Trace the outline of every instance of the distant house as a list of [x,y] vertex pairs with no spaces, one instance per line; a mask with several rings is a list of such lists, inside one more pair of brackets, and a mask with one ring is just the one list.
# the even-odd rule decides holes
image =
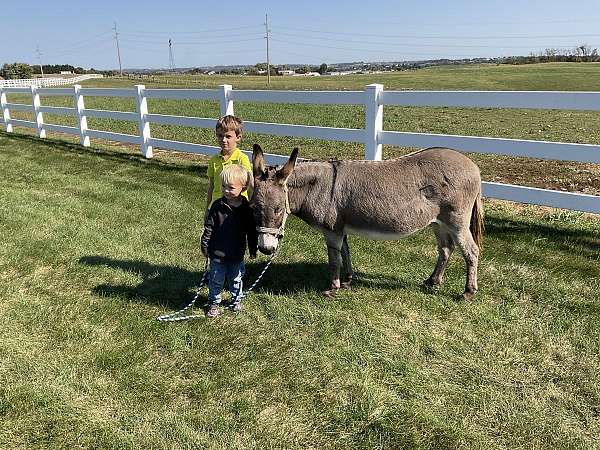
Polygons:
[[72,71],[60,71],[60,74],[63,75],[71,75],[72,73]]
[[279,74],[285,76],[293,76],[295,73],[295,71],[293,70],[279,70]]

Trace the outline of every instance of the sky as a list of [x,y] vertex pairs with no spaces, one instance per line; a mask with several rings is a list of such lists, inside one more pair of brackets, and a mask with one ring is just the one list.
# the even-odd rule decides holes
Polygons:
[[275,65],[294,64],[316,65],[358,61],[405,61],[444,58],[453,59],[526,55],[550,48],[571,49],[583,43],[600,50],[600,0],[580,0],[574,3],[561,0],[483,0],[359,1],[355,0],[249,1],[228,0],[220,2],[172,0],[148,1],[105,0],[94,2],[59,0],[52,2],[32,0],[26,2],[7,1],[0,9],[0,28],[4,41],[0,48],[0,63],[25,62],[31,64],[67,64],[88,69],[119,69],[114,27],[116,23],[122,68],[169,68],[169,38],[175,67],[199,67],[221,65],[250,65],[266,61],[265,16],[268,15],[270,63]]

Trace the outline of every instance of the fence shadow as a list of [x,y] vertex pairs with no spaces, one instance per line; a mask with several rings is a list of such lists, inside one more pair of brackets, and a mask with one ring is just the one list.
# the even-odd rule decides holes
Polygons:
[[[104,256],[81,256],[78,263],[89,266],[103,266],[140,276],[141,280],[136,286],[104,283],[92,288],[91,292],[95,295],[108,297],[117,296],[133,300],[174,308],[185,306],[193,297],[202,277],[202,271],[192,271],[176,266],[151,264],[140,260],[119,260]],[[328,285],[327,265],[323,263],[273,263],[255,289],[256,292],[266,292],[277,295],[293,295],[298,292],[320,294]],[[386,289],[418,289],[421,280],[409,281],[381,275],[367,274],[358,272],[353,286]],[[245,281],[246,290],[255,281],[266,263],[266,259],[255,263],[247,263]],[[206,291],[202,292],[197,302],[198,307],[206,304]]]
[[[122,150],[112,150],[94,146],[84,147],[79,144],[52,138],[47,138],[41,139],[36,136],[24,134],[8,133],[0,131],[0,135],[4,136],[27,143],[45,147],[52,151],[59,151],[84,155],[92,155],[100,157],[107,160],[132,164],[148,167],[149,166],[162,170],[167,171],[188,172],[205,176],[207,168],[205,164],[198,164],[194,165],[184,164],[179,164],[176,162],[160,160],[155,158],[149,159],[144,158],[141,154],[129,153]],[[138,149],[138,146],[131,146],[131,149]],[[127,146],[127,144],[119,143],[120,146]]]
[[552,244],[553,249],[566,253],[575,253],[588,259],[596,260],[600,260],[600,226],[598,231],[589,230],[580,228],[576,229],[567,229],[555,224],[536,224],[521,220],[492,217],[486,220],[486,234],[504,240],[509,240],[512,236],[528,234],[537,239],[542,239]]

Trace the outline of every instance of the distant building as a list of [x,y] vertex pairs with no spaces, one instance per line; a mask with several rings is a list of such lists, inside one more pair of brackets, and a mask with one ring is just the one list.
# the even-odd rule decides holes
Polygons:
[[279,74],[285,76],[293,76],[296,72],[293,70],[279,70]]
[[318,72],[305,72],[307,73],[297,74],[299,73],[294,73],[293,76],[298,76],[311,77],[320,76],[322,75]]
[[60,74],[63,75],[71,75],[72,73],[72,71],[60,71]]

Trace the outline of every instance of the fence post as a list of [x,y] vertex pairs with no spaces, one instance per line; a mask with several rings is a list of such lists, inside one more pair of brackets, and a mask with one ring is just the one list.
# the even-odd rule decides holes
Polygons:
[[137,111],[139,115],[139,132],[141,140],[141,153],[146,158],[153,158],[153,150],[151,145],[149,145],[150,136],[150,123],[148,122],[146,117],[148,113],[147,99],[145,95],[145,85],[135,85],[137,96],[136,95],[137,103]]
[[234,108],[233,101],[231,98],[232,85],[219,85],[220,91],[220,110],[221,116],[230,115],[234,115]]
[[13,131],[13,129],[12,124],[9,123],[10,119],[10,113],[9,109],[7,105],[7,99],[5,91],[0,87],[0,106],[2,110],[3,118],[6,130],[9,133]]
[[37,127],[37,133],[39,138],[45,138],[46,134],[43,126],[44,124],[43,119],[43,115],[39,108],[40,108],[41,104],[40,99],[38,92],[38,87],[35,85],[31,85],[32,102],[35,122]]
[[383,84],[371,84],[366,86],[365,93],[365,160],[382,160],[382,146],[378,141],[378,133],[383,131],[383,106],[379,101],[383,88]]
[[87,135],[87,118],[83,111],[85,108],[83,95],[81,93],[81,85],[77,84],[74,87],[74,100],[80,133],[80,144],[85,147],[90,147],[90,139]]

